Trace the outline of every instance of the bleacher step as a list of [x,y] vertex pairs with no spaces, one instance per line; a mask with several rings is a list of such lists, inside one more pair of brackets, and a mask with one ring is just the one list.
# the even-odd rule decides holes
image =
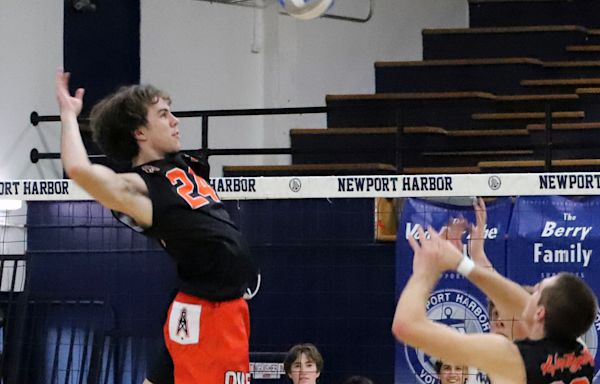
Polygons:
[[[520,112],[516,113],[476,113],[471,116],[475,120],[518,120],[541,119],[545,118],[545,112]],[[584,111],[560,111],[558,112],[552,112],[552,119],[577,119],[586,117]]]
[[597,16],[600,12],[600,6],[597,1],[561,0],[469,0],[469,12],[470,26],[475,27],[543,25],[554,24],[576,24],[591,27],[600,26],[600,21]]
[[600,45],[595,44],[593,45],[569,45],[566,47],[566,51],[569,52],[586,52],[584,53],[593,52],[599,52],[600,54]]
[[396,174],[396,169],[395,165],[378,163],[374,164],[362,163],[360,164],[305,164],[283,165],[232,166],[223,166],[223,173],[225,177],[247,177],[270,176],[327,176],[350,175],[383,175]]
[[566,60],[577,58],[572,52],[565,50],[565,46],[583,44],[597,37],[589,33],[588,29],[577,25],[546,25],[539,26],[497,27],[440,29],[423,29],[423,59],[428,60],[513,57],[532,57],[543,60]]

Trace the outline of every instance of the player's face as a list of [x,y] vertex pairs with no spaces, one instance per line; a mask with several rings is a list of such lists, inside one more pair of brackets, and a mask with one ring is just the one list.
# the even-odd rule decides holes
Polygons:
[[178,152],[181,148],[180,144],[178,124],[179,120],[171,113],[170,106],[167,100],[159,98],[158,102],[150,105],[148,108],[146,117],[147,121],[144,133],[150,147],[160,155],[164,155]]
[[301,353],[298,357],[292,364],[290,370],[289,376],[293,383],[294,384],[312,384],[316,383],[317,378],[320,376],[320,372],[318,372],[316,363],[308,356],[304,353]]
[[467,373],[467,367],[460,365],[458,365],[443,363],[440,369],[439,378],[441,384],[464,384],[466,377]]
[[546,287],[550,286],[555,283],[559,276],[556,275],[551,277],[546,278],[541,281],[535,286],[530,298],[523,312],[522,319],[526,321],[530,325],[540,320],[536,318],[538,309],[540,307],[539,302],[542,292]]
[[490,320],[490,333],[500,334],[510,338],[510,336],[507,331],[506,323],[506,319],[500,315],[500,311],[495,307],[489,312]]
[[518,340],[526,338],[528,336],[526,323],[520,319],[514,319],[509,316],[504,315],[494,306],[492,306],[490,314],[490,332],[503,335],[511,340]]

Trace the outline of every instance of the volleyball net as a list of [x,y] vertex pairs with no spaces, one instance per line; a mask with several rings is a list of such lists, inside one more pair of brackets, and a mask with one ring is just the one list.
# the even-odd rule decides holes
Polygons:
[[[365,176],[333,176],[216,178],[211,180],[211,184],[222,200],[302,199],[307,198],[360,198],[379,197],[396,198],[407,197],[486,196],[493,197],[500,196],[595,195],[600,188],[600,173],[580,172],[578,173],[526,173],[427,175]],[[77,201],[90,199],[89,195],[70,180],[18,180],[4,181],[0,180],[0,200],[16,200],[31,201],[48,200],[63,201],[68,200]]]
[[[358,373],[381,383],[437,383],[436,358],[395,342],[389,330],[397,296],[411,273],[412,254],[405,239],[416,234],[419,226],[441,228],[450,218],[462,216],[474,223],[473,197],[487,197],[488,222],[485,231],[486,251],[497,271],[526,286],[564,270],[578,274],[600,294],[600,282],[592,278],[599,272],[600,234],[600,173],[575,173],[285,177],[214,178],[211,184],[248,240],[263,278],[259,293],[250,303],[252,322],[251,345],[255,381],[269,383],[288,382],[281,365],[282,354],[298,342],[316,343],[326,359],[322,380],[335,383]],[[162,321],[177,279],[174,266],[158,244],[123,226],[70,180],[0,180],[0,201],[23,201],[25,206],[17,211],[2,210],[0,229],[3,254],[0,308],[3,312],[1,365],[5,382],[51,383],[93,382],[140,383],[160,343]],[[427,302],[427,316],[464,332],[488,332],[492,329],[486,298],[459,274],[446,272]],[[596,359],[600,317],[583,337]],[[481,372],[468,371],[470,382],[486,382]],[[502,319],[511,333],[517,325],[510,319]]]

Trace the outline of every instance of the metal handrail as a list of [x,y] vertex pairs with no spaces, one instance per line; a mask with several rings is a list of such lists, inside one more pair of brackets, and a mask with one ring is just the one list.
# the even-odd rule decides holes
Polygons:
[[[245,109],[233,109],[211,110],[179,111],[172,112],[175,117],[206,117],[229,116],[241,116],[264,115],[306,114],[310,114],[325,113],[329,111],[328,107],[322,106],[316,107],[299,107],[279,108]],[[34,111],[30,113],[30,121],[32,125],[36,126],[41,122],[56,122],[60,121],[60,115],[41,115]],[[88,117],[79,117],[77,121],[82,122],[88,121]]]
[[[280,108],[244,109],[214,110],[178,111],[173,112],[174,116],[183,118],[198,117],[202,118],[201,141],[201,146],[203,153],[206,157],[213,155],[261,155],[268,154],[273,155],[311,153],[316,153],[319,151],[309,149],[303,150],[288,148],[250,148],[228,149],[212,149],[208,148],[208,123],[209,117],[240,116],[273,115],[306,114],[312,114],[327,113],[330,108],[323,106],[318,107],[302,107]],[[30,152],[30,162],[35,163],[42,159],[60,159],[60,153],[56,152],[41,152],[36,148],[32,148]],[[41,122],[56,122],[60,121],[60,115],[41,115],[34,111],[30,115],[30,121],[32,125],[36,126]],[[104,158],[107,156],[100,154],[90,154],[89,158]],[[89,121],[89,117],[79,117],[77,121],[85,123]],[[193,152],[193,150],[185,150],[182,152]]]
[[[202,122],[200,152],[202,156],[244,155],[285,155],[308,154],[339,153],[354,153],[354,149],[340,148],[330,148],[324,153],[323,149],[305,148],[223,148],[213,149],[208,146],[209,117],[228,116],[284,115],[293,114],[310,114],[327,113],[335,110],[348,108],[350,109],[355,105],[335,106],[305,107],[218,110],[176,111],[172,113],[178,117],[200,117]],[[555,144],[552,139],[553,123],[552,114],[553,106],[551,101],[544,101],[545,115],[545,136],[543,145],[544,151],[544,167],[546,171],[552,170],[551,161],[553,157],[553,151]],[[398,105],[394,126],[396,127],[394,152],[396,169],[403,169],[404,158],[406,146],[403,129],[404,125],[402,107]],[[60,159],[60,153],[54,152],[39,152],[36,147],[30,150],[30,159],[33,164],[42,159]],[[60,122],[60,115],[40,115],[34,111],[30,115],[30,123],[36,127],[40,122]],[[106,158],[100,154],[92,154],[89,158]],[[198,154],[199,150],[183,150],[183,152]],[[79,117],[79,122],[88,122],[88,117]],[[370,153],[371,150],[364,148],[360,153]],[[377,149],[376,153],[383,153],[387,150]]]

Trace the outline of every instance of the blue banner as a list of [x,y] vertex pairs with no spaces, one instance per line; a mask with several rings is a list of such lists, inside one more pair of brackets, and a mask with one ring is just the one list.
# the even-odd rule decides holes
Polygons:
[[[489,321],[486,308],[486,300],[482,293],[460,275],[454,272],[448,272],[443,274],[438,285],[430,296],[426,306],[428,317],[454,327],[468,333],[489,331]],[[458,206],[411,198],[405,201],[399,221],[396,248],[396,288],[398,297],[412,272],[412,251],[406,239],[410,236],[416,236],[419,225],[426,229],[430,224],[437,230],[447,223],[450,218],[463,216],[472,224],[475,220],[473,206]],[[512,207],[512,199],[505,196],[487,204],[488,218],[485,233],[486,240],[485,247],[487,256],[501,274],[506,272],[506,245],[505,240]],[[424,384],[439,383],[434,368],[434,360],[420,351],[397,343],[395,363],[395,383],[408,383],[419,382]]]
[[[507,249],[507,276],[520,283],[532,285],[561,271],[571,272],[583,278],[592,288],[597,296],[600,292],[600,280],[596,277],[600,271],[600,198],[596,196],[581,198],[573,198],[558,196],[549,196],[545,197],[519,197],[516,202],[511,221]],[[596,367],[600,364],[597,352],[600,324],[600,316],[597,315],[595,323],[585,335],[584,340],[596,359]],[[593,383],[600,382],[597,372]]]

